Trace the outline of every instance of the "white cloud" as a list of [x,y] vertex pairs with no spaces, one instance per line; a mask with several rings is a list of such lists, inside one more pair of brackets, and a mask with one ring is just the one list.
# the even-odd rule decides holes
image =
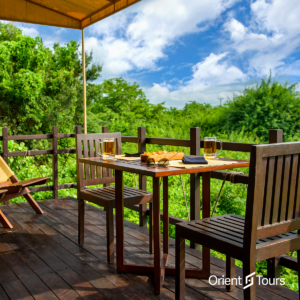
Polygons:
[[191,79],[175,87],[175,88],[166,83],[160,84],[154,84],[152,88],[146,89],[146,94],[152,102],[156,103],[165,101],[167,105],[181,107],[188,101],[192,101],[213,103],[218,104],[218,97],[226,98],[232,96],[232,92],[236,91],[236,89],[232,89],[233,85],[244,86],[243,82],[247,81],[247,76],[238,68],[230,65],[229,61],[225,60],[228,53],[222,53],[218,55],[212,53],[202,61],[192,67],[193,74]]
[[168,47],[173,45],[184,35],[195,33],[203,29],[202,27],[216,20],[220,15],[224,11],[233,4],[237,0],[189,0],[188,2],[184,0],[146,0],[134,6],[94,25],[88,30],[88,34],[92,37],[87,37],[85,43],[88,50],[93,50],[95,58],[98,62],[103,63],[103,78],[114,76],[123,75],[127,72],[135,69],[140,70],[145,69],[152,70],[156,70],[158,61],[162,59],[167,59],[166,50]]
[[273,70],[273,73],[286,74],[291,67],[285,63],[285,59],[295,52],[300,45],[300,38],[299,34],[300,28],[300,22],[297,20],[300,13],[300,1],[296,0],[283,1],[279,0],[268,1],[266,0],[257,0],[251,4],[252,17],[248,28],[234,18],[224,24],[224,29],[230,33],[230,37],[232,42],[231,46],[239,54],[252,53],[248,60],[249,68],[248,72],[252,75],[261,77],[268,73],[270,69]]
[[33,38],[37,37],[39,34],[39,33],[35,28],[31,27],[27,26],[29,27],[26,27],[18,25],[17,27],[22,30],[23,34],[29,36]]

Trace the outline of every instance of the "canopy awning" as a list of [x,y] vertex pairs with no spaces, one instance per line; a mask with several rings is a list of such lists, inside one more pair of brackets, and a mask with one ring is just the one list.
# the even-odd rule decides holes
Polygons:
[[77,29],[82,29],[123,9],[140,1],[141,0],[0,0],[0,19],[4,20],[45,25]]

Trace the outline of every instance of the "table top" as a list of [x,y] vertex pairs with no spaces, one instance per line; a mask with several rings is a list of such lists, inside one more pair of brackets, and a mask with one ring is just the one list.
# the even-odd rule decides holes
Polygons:
[[238,162],[231,164],[226,165],[210,166],[204,166],[193,168],[186,169],[184,168],[158,166],[148,165],[145,163],[138,160],[136,161],[127,161],[119,159],[113,160],[104,160],[98,157],[93,158],[80,158],[79,161],[81,163],[104,167],[117,170],[139,174],[154,177],[164,177],[173,175],[201,173],[219,170],[231,169],[245,167],[249,167],[250,162],[246,161],[222,158],[222,160]]

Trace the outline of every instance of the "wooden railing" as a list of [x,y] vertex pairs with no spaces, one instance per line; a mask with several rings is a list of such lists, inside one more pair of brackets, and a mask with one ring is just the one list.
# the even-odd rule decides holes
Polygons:
[[[58,174],[58,160],[60,154],[69,153],[76,153],[76,148],[58,149],[58,140],[66,138],[75,138],[76,133],[57,133],[57,127],[52,127],[52,134],[24,135],[18,135],[8,136],[8,128],[2,128],[2,136],[0,136],[0,141],[2,141],[2,151],[1,155],[7,163],[9,157],[44,155],[52,155],[53,160],[52,171],[53,185],[29,188],[32,193],[51,190],[53,193],[53,198],[58,200],[58,190],[72,188],[77,188],[77,183],[72,183],[58,184],[59,177]],[[146,151],[147,144],[163,145],[168,146],[177,146],[190,148],[190,154],[199,155],[204,142],[200,138],[200,128],[190,128],[190,139],[176,139],[166,138],[146,137],[146,127],[138,127],[138,136],[122,136],[122,142],[133,143],[138,144],[138,151]],[[10,152],[8,150],[8,141],[12,140],[16,141],[27,140],[48,140],[52,139],[52,149],[46,150],[37,150]],[[190,188],[190,213],[191,219],[196,219],[200,218],[200,174],[192,174]],[[279,264],[297,271],[297,264],[295,259],[285,255],[268,261],[268,271],[269,277],[278,277],[279,273]],[[247,143],[223,142],[223,150],[228,151],[250,152],[253,144]],[[133,207],[133,209],[139,212],[139,216],[140,226],[146,226],[149,213],[146,205]],[[283,130],[275,130],[271,129],[269,132],[269,143],[279,143],[283,141]],[[212,178],[223,180],[227,173],[223,171],[214,171],[210,173]],[[248,184],[248,175],[235,175],[235,183]],[[139,176],[139,189],[146,189],[146,176]],[[169,216],[169,222],[173,225],[184,220],[173,216]],[[75,132],[77,133],[81,132],[81,127],[76,125]],[[102,133],[108,133],[108,127],[102,127]]]

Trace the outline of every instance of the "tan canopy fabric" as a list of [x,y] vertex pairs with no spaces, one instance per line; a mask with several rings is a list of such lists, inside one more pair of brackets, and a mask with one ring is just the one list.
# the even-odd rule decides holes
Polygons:
[[0,0],[0,19],[4,20],[46,25],[54,26],[77,29],[82,29],[121,10],[140,1],[141,0]]

